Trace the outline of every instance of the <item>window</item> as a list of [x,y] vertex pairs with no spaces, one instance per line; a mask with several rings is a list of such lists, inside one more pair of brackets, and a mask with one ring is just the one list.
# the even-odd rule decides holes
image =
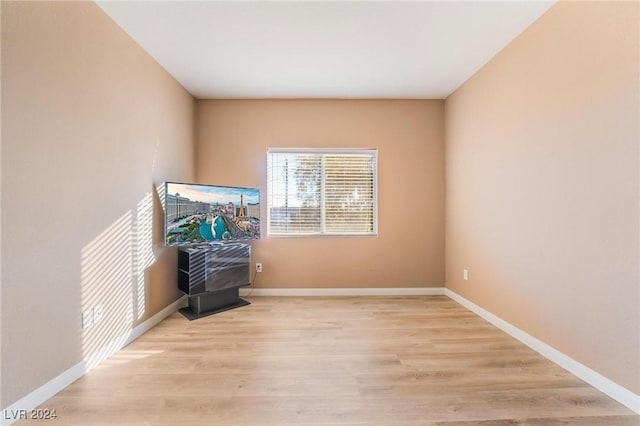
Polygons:
[[377,231],[377,150],[346,150],[270,149],[268,153],[267,182],[268,235],[375,235]]

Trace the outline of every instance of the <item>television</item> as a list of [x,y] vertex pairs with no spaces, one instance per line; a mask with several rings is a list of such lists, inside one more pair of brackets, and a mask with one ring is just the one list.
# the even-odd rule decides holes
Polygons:
[[212,185],[188,183],[166,182],[164,206],[165,218],[165,245],[169,246],[260,239],[260,193],[258,188],[250,188]]

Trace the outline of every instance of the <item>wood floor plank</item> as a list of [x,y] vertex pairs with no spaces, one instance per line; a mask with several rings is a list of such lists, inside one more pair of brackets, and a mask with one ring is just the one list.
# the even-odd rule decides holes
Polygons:
[[[640,417],[444,296],[382,296],[378,297],[255,297],[249,306],[190,322],[177,312],[41,406],[58,412],[57,425],[284,425],[376,425],[469,426],[640,425]],[[42,420],[25,420],[17,424],[42,424]]]

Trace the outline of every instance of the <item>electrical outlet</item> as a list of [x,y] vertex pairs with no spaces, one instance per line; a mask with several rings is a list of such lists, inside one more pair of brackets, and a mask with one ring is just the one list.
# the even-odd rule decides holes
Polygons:
[[463,278],[465,281],[469,280],[469,271],[468,269],[464,269],[463,272]]
[[82,329],[86,329],[90,328],[93,324],[93,310],[87,310],[82,313],[81,323]]
[[261,273],[262,271],[262,263],[257,263],[256,262],[255,267],[257,273]]
[[93,323],[96,324],[100,323],[103,319],[104,313],[103,305],[101,304],[97,304],[93,309]]

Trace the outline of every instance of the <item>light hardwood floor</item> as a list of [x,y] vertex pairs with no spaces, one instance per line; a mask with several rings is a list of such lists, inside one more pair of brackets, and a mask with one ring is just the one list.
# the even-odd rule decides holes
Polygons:
[[30,420],[18,424],[99,425],[415,425],[465,426],[472,425],[640,425],[640,417],[444,296],[411,296],[403,297],[253,297],[249,306],[190,322],[176,313],[41,406],[57,410],[58,419],[49,422]]

